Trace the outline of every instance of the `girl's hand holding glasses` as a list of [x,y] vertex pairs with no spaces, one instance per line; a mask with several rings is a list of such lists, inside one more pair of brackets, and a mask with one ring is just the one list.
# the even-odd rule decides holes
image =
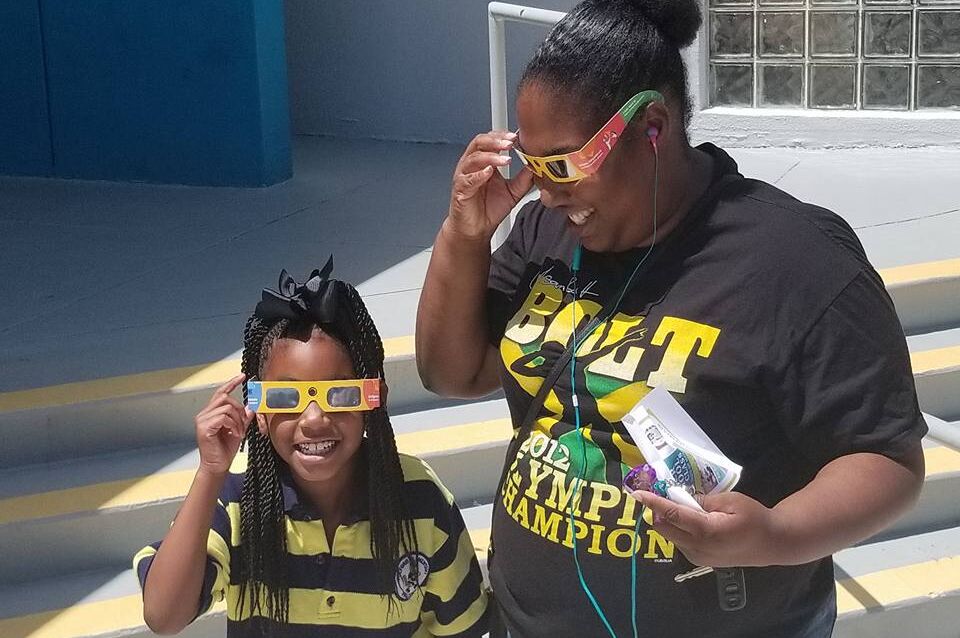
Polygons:
[[221,475],[227,472],[244,438],[247,426],[255,414],[230,395],[245,379],[245,375],[240,374],[227,382],[216,390],[208,403],[195,417],[196,435],[200,456],[200,469],[216,475]]

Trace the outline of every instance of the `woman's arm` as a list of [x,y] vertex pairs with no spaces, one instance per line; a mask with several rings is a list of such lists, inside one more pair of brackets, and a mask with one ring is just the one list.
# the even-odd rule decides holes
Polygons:
[[490,261],[490,238],[474,239],[460,235],[447,219],[437,236],[419,303],[416,330],[416,353],[418,369],[425,387],[438,394],[463,398],[474,398],[488,394],[498,387],[497,353],[488,338],[484,307]]
[[509,182],[503,179],[495,168],[509,164],[509,157],[500,154],[511,149],[515,136],[511,133],[496,131],[477,136],[468,146],[455,169],[449,212],[436,239],[419,304],[416,329],[416,354],[419,373],[426,388],[443,395],[472,398],[487,394],[497,388],[496,351],[489,343],[484,308],[490,263],[490,241],[494,232],[523,194],[532,187],[532,177],[528,171],[523,171]]
[[913,507],[924,484],[925,464],[921,445],[917,443],[907,454],[902,464],[879,454],[860,453],[843,456],[827,464],[806,487],[782,501],[772,509],[783,537],[777,562],[781,564],[800,564],[826,556],[870,537],[884,529]]

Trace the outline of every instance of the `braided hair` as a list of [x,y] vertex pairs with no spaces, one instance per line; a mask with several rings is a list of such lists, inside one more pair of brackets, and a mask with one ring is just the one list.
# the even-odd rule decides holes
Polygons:
[[[284,504],[280,480],[283,462],[267,436],[261,434],[254,420],[248,427],[245,438],[248,460],[240,501],[240,544],[237,570],[240,594],[238,603],[240,614],[249,600],[252,615],[260,615],[284,624],[289,619],[289,588],[286,569],[287,553]],[[386,408],[382,406],[363,413],[366,439],[361,450],[366,459],[371,552],[375,562],[380,591],[390,598],[390,609],[394,608],[394,570],[401,555],[417,549],[414,524],[407,512],[402,496],[404,480],[393,431]],[[308,336],[317,328],[345,345],[358,378],[384,378],[384,352],[381,338],[358,292],[349,283],[337,282],[342,285],[343,294],[334,321],[319,323],[309,319],[293,320],[285,318],[266,320],[254,313],[245,325],[242,370],[248,380],[260,379],[273,346],[278,338]],[[244,401],[248,392],[244,384]]]

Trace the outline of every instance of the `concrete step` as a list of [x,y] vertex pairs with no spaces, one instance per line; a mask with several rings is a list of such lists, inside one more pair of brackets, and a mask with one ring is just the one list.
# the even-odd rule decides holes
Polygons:
[[956,638],[960,633],[957,622],[960,617],[960,526],[943,530],[854,547],[837,554],[835,560],[838,589],[838,621],[833,638],[873,638],[903,636],[914,638]]
[[[0,552],[0,584],[92,570],[122,567],[142,545],[163,536],[193,479],[198,460],[196,450],[170,447],[80,461],[12,470],[0,473],[0,545],[21,548],[18,552]],[[426,459],[464,507],[491,500],[512,430],[503,399],[404,415],[394,419],[399,450]],[[960,488],[960,452],[932,441],[926,444],[927,478],[917,507],[884,535],[891,538],[960,524],[960,500],[954,496]],[[949,428],[960,428],[959,424],[945,424]]]
[[[960,527],[900,539],[867,544],[839,552],[835,557],[839,616],[834,638],[882,638],[909,635],[913,638],[956,638],[956,619],[960,617]],[[31,582],[0,588],[0,636],[7,638],[112,638],[116,637],[147,638],[152,635],[142,622],[142,605],[136,578],[131,569],[115,569]],[[484,570],[492,505],[464,508],[463,513]],[[221,603],[180,635],[189,638],[219,638],[225,634],[224,608]]]
[[[954,638],[958,637],[957,620],[960,616],[960,526],[891,540],[867,543],[835,554],[838,618],[833,638],[891,638],[908,635],[912,638]],[[486,548],[489,541],[489,528],[478,527],[477,521],[490,520],[492,506],[488,505],[463,512],[485,573]]]
[[[238,369],[238,361],[230,359],[205,367],[163,371],[4,394],[0,394],[0,467],[6,468],[84,458],[106,453],[174,445],[193,445],[193,417],[209,399],[212,389],[233,375]],[[951,420],[960,418],[960,329],[950,329],[910,338],[914,373],[921,405],[926,412]],[[458,403],[442,400],[423,388],[416,371],[412,337],[388,340],[390,355],[387,365],[391,414],[407,413]]]
[[[112,452],[178,444],[189,445],[193,440],[192,420],[198,410],[207,402],[212,388],[239,372],[239,353],[224,360],[206,365],[177,368],[0,394],[0,467],[10,467],[87,457]],[[960,258],[901,267],[881,271],[902,318],[907,334],[960,326]],[[944,418],[960,418],[960,393],[948,391],[960,372],[960,334],[954,342],[930,347],[939,353],[921,357],[918,382],[926,411]],[[391,413],[421,410],[438,405],[438,399],[423,388],[416,373],[412,336],[385,339],[387,381],[390,385]],[[406,279],[416,280],[415,274],[405,273]],[[32,432],[30,437],[21,436],[24,431]]]
[[[86,572],[72,573],[0,586],[0,638],[151,638],[155,635],[144,624],[142,618],[142,599],[136,575],[127,565]],[[225,604],[221,602],[177,636],[184,638],[222,638],[226,633]],[[478,546],[478,557],[484,570],[491,505],[481,505],[462,508],[465,521]]]
[[[196,450],[178,445],[72,461],[0,471],[0,546],[20,548],[17,552],[0,552],[0,584],[124,566],[144,544],[162,537],[191,484],[199,459]],[[463,504],[487,497],[494,490],[512,428],[503,399],[398,416],[393,419],[399,450],[424,458]]]
[[950,421],[960,419],[960,344],[911,353],[912,367],[920,406],[925,412]]
[[893,300],[906,334],[915,334],[937,330],[960,323],[960,262],[960,258],[915,264],[882,270],[880,273]]
[[948,446],[955,450],[960,450],[960,421],[954,422],[949,422],[930,415],[925,415],[929,430],[927,438],[941,445]]
[[[0,587],[0,636],[7,638],[118,638],[123,637],[150,638],[155,636],[144,624],[142,616],[142,600],[136,575],[129,567],[76,574],[25,583],[12,586]],[[221,603],[178,635],[183,638],[222,638],[226,633],[225,606]]]
[[[207,402],[213,389],[239,372],[240,362],[238,356],[207,365],[163,370],[0,394],[0,468],[81,458],[111,452],[193,442],[193,417]],[[392,413],[415,410],[437,404],[437,397],[425,390],[419,380],[413,354],[413,336],[384,340],[386,354],[385,371],[389,386],[389,397]]]

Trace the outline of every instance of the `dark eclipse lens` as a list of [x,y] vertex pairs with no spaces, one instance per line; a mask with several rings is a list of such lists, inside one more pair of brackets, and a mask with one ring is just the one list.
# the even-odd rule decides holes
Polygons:
[[272,388],[267,390],[265,400],[267,407],[277,409],[290,409],[296,407],[300,401],[300,395],[298,390],[293,388]]
[[330,406],[339,408],[350,407],[355,407],[359,406],[361,397],[359,388],[355,387],[340,387],[329,389],[327,395],[327,401]]
[[547,162],[546,166],[553,176],[559,178],[566,178],[569,176],[567,163],[563,160]]

